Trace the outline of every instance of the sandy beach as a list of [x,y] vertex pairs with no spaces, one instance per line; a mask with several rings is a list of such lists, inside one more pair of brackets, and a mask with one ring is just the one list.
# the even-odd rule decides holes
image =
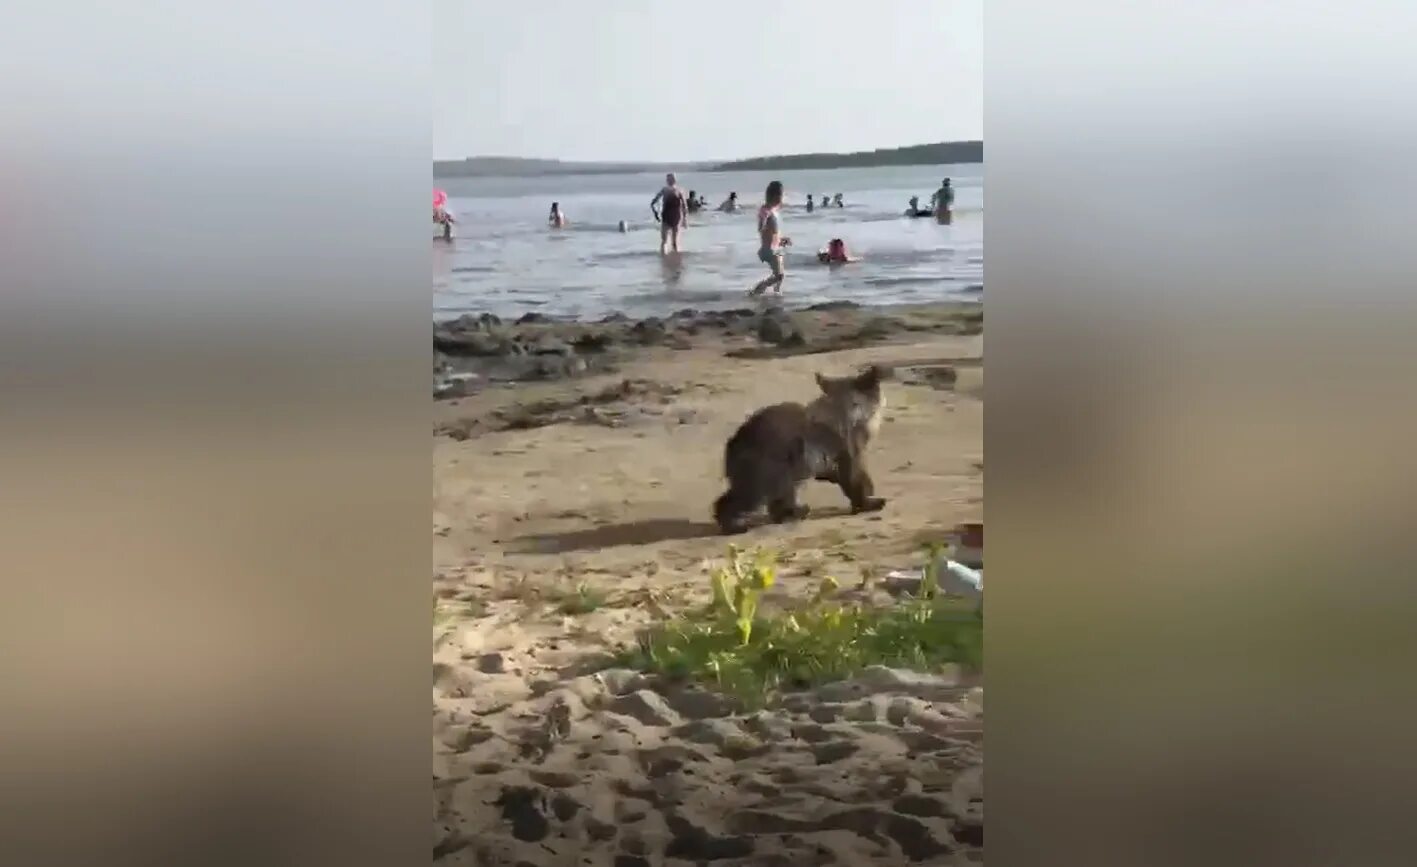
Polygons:
[[[828,574],[865,601],[891,605],[885,573],[922,564],[922,544],[943,540],[960,521],[982,521],[982,313],[978,305],[945,304],[875,309],[835,303],[803,311],[682,311],[664,319],[558,322],[531,315],[516,323],[475,315],[434,326],[434,860],[445,864],[632,865],[686,864],[961,864],[982,862],[982,676],[963,672],[925,675],[879,667],[751,712],[712,692],[605,666],[607,654],[633,643],[637,629],[709,598],[708,570],[733,544],[779,551],[778,583],[768,596],[802,596]],[[813,513],[799,523],[760,526],[733,538],[717,535],[709,504],[722,490],[722,444],[749,412],[770,403],[815,397],[814,372],[843,376],[870,362],[890,367],[884,425],[867,454],[885,510],[853,517],[835,485],[809,481],[802,497]]]

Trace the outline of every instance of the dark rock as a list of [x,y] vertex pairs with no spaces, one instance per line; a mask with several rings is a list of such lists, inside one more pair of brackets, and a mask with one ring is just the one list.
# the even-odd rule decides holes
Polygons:
[[631,327],[630,332],[641,345],[649,345],[663,340],[667,333],[667,329],[662,320],[656,317],[650,317],[636,323]]
[[479,670],[485,673],[502,673],[505,669],[505,662],[501,653],[486,653],[477,658],[477,666]]
[[692,743],[710,744],[723,746],[743,737],[743,732],[732,720],[722,719],[706,719],[690,722],[674,730],[674,735]]
[[795,819],[764,810],[749,809],[737,812],[729,817],[728,826],[737,833],[758,835],[773,834],[785,834],[815,830],[810,822]]
[[515,342],[503,335],[478,332],[453,333],[442,331],[434,331],[433,340],[435,350],[449,356],[495,357],[520,354],[521,349]]
[[699,316],[699,310],[692,308],[683,308],[673,313],[671,318],[676,319],[692,319]]
[[668,704],[675,711],[687,719],[698,720],[731,716],[741,704],[723,694],[701,689],[686,688],[675,692],[668,697]]
[[679,724],[681,720],[678,715],[661,696],[648,690],[641,690],[619,697],[608,706],[610,711],[632,717],[647,725],[670,726]]
[[575,354],[575,350],[568,344],[551,335],[542,335],[534,341],[526,344],[528,351],[535,355],[547,355],[570,356]]
[[599,671],[594,677],[602,684],[605,691],[611,695],[618,696],[633,692],[645,688],[649,681],[643,674],[632,669],[622,668],[610,668]]
[[588,835],[592,840],[601,841],[609,840],[615,837],[618,830],[615,824],[602,821],[592,816],[587,816],[584,826]]
[[984,829],[982,824],[972,822],[956,824],[951,832],[956,841],[969,846],[980,847],[984,846]]
[[812,750],[818,765],[834,763],[855,754],[860,748],[858,744],[848,741],[836,741],[815,746]]
[[635,855],[620,854],[615,856],[613,863],[613,867],[651,867],[650,862],[643,857]]
[[486,330],[499,326],[503,323],[500,318],[490,313],[484,313],[479,315],[465,314],[448,323],[449,330],[459,331]]
[[665,850],[665,858],[680,858],[693,861],[707,861],[724,859],[743,858],[752,854],[754,846],[752,838],[747,836],[725,837],[717,837],[706,835],[677,836],[670,840]]
[[513,836],[520,841],[535,842],[545,838],[551,829],[549,823],[539,808],[540,793],[534,788],[514,786],[508,786],[503,789],[498,799],[493,803],[500,807],[503,820],[511,823]]
[[598,320],[603,324],[614,323],[622,323],[628,321],[628,317],[624,314],[618,311],[614,311]]
[[597,353],[606,351],[615,342],[613,337],[608,331],[584,331],[572,339],[571,344],[579,353]]
[[810,311],[830,311],[850,309],[857,309],[861,306],[854,301],[848,300],[823,302],[805,308]]
[[922,861],[950,852],[952,847],[936,839],[930,827],[913,818],[896,814],[887,814],[884,824],[885,833],[898,843],[906,857],[913,861]]
[[472,374],[453,374],[434,384],[434,400],[447,400],[465,397],[475,391],[476,385],[476,376]]
[[748,857],[754,849],[753,838],[746,836],[733,836],[725,837],[715,836],[694,825],[682,816],[672,812],[664,813],[667,826],[674,836],[667,845],[664,853],[666,858],[680,858],[692,861],[705,861]]
[[528,312],[517,319],[515,323],[519,325],[547,323],[553,321],[546,315],[535,312]]
[[530,773],[531,778],[536,782],[547,787],[557,789],[567,788],[577,784],[582,780],[576,775],[570,772],[536,769],[532,769]]
[[559,793],[551,799],[552,811],[559,821],[566,822],[574,818],[580,810],[582,805],[574,799],[563,793]]
[[901,322],[892,318],[877,316],[862,324],[854,336],[854,340],[865,341],[883,339],[902,330]]
[[948,815],[947,807],[942,801],[921,795],[903,795],[895,800],[891,808],[901,814],[926,817],[942,817]]
[[805,343],[805,339],[800,330],[790,316],[784,312],[775,310],[764,314],[758,325],[758,338],[764,342],[780,346],[798,346]]

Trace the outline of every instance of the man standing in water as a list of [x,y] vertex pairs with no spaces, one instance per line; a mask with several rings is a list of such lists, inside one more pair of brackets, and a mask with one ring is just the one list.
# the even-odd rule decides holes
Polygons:
[[940,222],[947,222],[950,218],[954,196],[950,178],[944,178],[940,189],[936,191],[932,197],[932,204],[935,215]]
[[[676,176],[669,172],[666,176],[666,185],[655,195],[650,204],[651,210],[661,229],[661,247],[660,251],[662,255],[668,253],[668,245],[672,243],[673,252],[679,253],[679,237],[681,229],[685,226],[688,208],[684,193],[677,185]],[[662,213],[655,207],[662,202]]]
[[770,276],[757,284],[749,293],[754,296],[761,294],[771,286],[775,292],[780,292],[785,275],[783,247],[790,246],[791,240],[781,234],[780,209],[783,197],[783,184],[779,181],[773,181],[766,187],[765,204],[758,210],[758,227],[760,239],[759,259],[769,266],[772,272]]

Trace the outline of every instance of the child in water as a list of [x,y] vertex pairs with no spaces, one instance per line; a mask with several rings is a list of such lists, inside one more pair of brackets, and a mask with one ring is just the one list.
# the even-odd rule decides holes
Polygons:
[[561,228],[565,226],[567,221],[559,207],[559,202],[553,202],[550,211],[548,219],[549,225],[554,228]]
[[862,260],[858,257],[852,257],[849,253],[843,239],[835,238],[830,241],[827,248],[818,252],[818,261],[823,264],[839,264],[854,263]]
[[433,214],[433,220],[435,224],[441,224],[443,231],[442,238],[446,241],[452,241],[452,227],[456,221],[451,213],[442,208],[435,208]]

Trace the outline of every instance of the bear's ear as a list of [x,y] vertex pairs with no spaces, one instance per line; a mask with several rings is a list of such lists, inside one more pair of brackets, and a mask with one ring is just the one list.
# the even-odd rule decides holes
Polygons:
[[873,390],[879,387],[881,381],[890,377],[890,370],[880,365],[873,364],[861,372],[855,379],[855,386],[861,390]]

